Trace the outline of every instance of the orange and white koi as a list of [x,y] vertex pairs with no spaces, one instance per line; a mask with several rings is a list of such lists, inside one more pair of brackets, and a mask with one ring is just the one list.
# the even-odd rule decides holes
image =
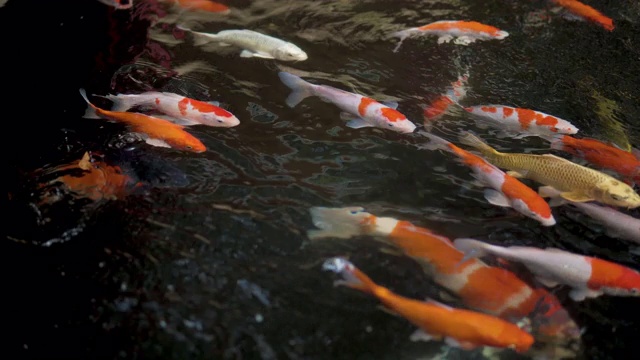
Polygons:
[[552,226],[556,223],[548,203],[535,191],[520,181],[504,172],[484,159],[461,148],[448,141],[430,133],[420,133],[430,139],[430,142],[420,147],[431,150],[441,150],[446,151],[455,155],[466,165],[472,169],[475,178],[490,188],[484,189],[484,196],[487,201],[493,205],[512,208],[522,214],[539,222],[544,226]]
[[[579,337],[579,329],[556,297],[542,288],[534,289],[509,270],[488,265],[478,259],[464,259],[464,254],[455,248],[448,238],[408,222],[388,217],[379,217],[367,212],[361,207],[330,208],[326,207],[311,207],[310,212],[313,224],[318,228],[307,232],[310,240],[333,238],[347,239],[358,236],[367,235],[399,249],[407,256],[418,262],[437,284],[460,297],[463,303],[472,309],[510,320],[518,320],[524,317],[530,317],[533,323],[546,327],[537,331],[551,337],[574,338]],[[544,314],[537,311],[543,308],[547,309]]]
[[239,125],[240,122],[238,118],[226,110],[210,102],[201,101],[173,93],[167,92],[159,92],[151,91],[138,94],[124,94],[110,95],[102,96],[114,102],[114,106],[110,110],[122,112],[137,106],[149,107],[168,116],[166,119],[178,124],[187,126],[200,124],[215,127],[233,127]]
[[84,89],[80,89],[80,93],[88,105],[84,118],[100,118],[122,123],[134,131],[144,137],[147,143],[155,146],[170,147],[197,153],[206,151],[205,145],[198,139],[184,130],[183,126],[175,124],[167,120],[139,113],[112,111],[101,109],[90,102]]
[[424,116],[425,126],[430,126],[429,122],[436,120],[444,114],[449,109],[451,105],[459,103],[466,95],[467,90],[466,85],[469,78],[468,72],[459,76],[456,81],[452,83],[450,87],[442,94],[427,106],[424,110]]
[[557,135],[555,136],[543,137],[551,142],[551,148],[553,149],[567,152],[575,156],[582,158],[595,165],[604,168],[612,170],[623,176],[628,181],[640,184],[640,159],[631,153],[593,138],[577,138],[566,135]]
[[558,134],[573,134],[577,133],[579,129],[566,120],[537,111],[500,105],[478,105],[480,106],[463,107],[466,111],[479,117],[480,118],[477,122],[479,126],[489,125],[502,131],[502,136],[512,134],[514,138],[520,138],[530,136],[534,136]]
[[388,308],[406,319],[419,328],[411,337],[412,340],[444,340],[447,345],[467,350],[471,350],[481,346],[488,346],[500,348],[512,348],[521,353],[527,352],[534,342],[533,336],[516,325],[494,316],[463,309],[457,309],[432,300],[425,302],[403,297],[392,292],[388,289],[375,283],[351,263],[344,258],[337,257],[326,260],[323,264],[322,269],[340,274],[344,280],[335,281],[334,285],[344,285],[374,296]]
[[366,127],[376,127],[390,130],[402,133],[410,133],[415,130],[416,125],[408,119],[403,114],[396,110],[397,104],[387,103],[386,105],[368,97],[361,95],[349,92],[326,85],[317,85],[310,83],[295,75],[285,72],[279,72],[279,76],[282,82],[292,90],[285,103],[290,107],[294,107],[304,99],[310,96],[318,96],[323,100],[334,104],[347,114],[348,119],[346,126],[356,129]]
[[130,9],[133,5],[133,0],[97,0],[102,3],[113,7],[118,10]]
[[575,0],[550,0],[554,3],[562,7],[579,19],[586,20],[599,25],[609,31],[613,31],[615,27],[612,19],[594,8],[579,1]]
[[190,10],[196,10],[213,13],[225,15],[230,13],[230,8],[223,4],[216,2],[208,0],[164,0],[176,4],[182,8]]
[[437,44],[449,42],[455,38],[454,43],[460,45],[467,45],[478,40],[501,40],[507,37],[509,33],[492,26],[473,21],[446,20],[438,21],[419,27],[414,27],[393,33],[391,36],[401,38],[393,52],[397,52],[405,39],[411,37],[425,35],[433,35],[438,36]]
[[568,295],[575,301],[581,301],[587,298],[594,298],[604,294],[622,296],[640,296],[640,273],[633,269],[619,264],[594,257],[585,256],[554,248],[539,249],[534,247],[518,246],[504,247],[493,245],[473,239],[454,239],[454,246],[468,257],[479,257],[489,255],[493,255],[504,259],[521,263],[545,286],[553,287],[559,284],[569,285],[572,289]]

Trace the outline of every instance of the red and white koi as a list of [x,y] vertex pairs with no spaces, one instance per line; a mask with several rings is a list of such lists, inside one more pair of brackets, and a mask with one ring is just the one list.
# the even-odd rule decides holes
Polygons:
[[430,150],[441,150],[446,151],[455,155],[466,165],[472,170],[475,178],[490,188],[484,190],[484,196],[487,201],[493,205],[512,208],[522,214],[539,222],[544,226],[554,226],[556,222],[552,214],[551,209],[547,202],[535,191],[520,181],[504,172],[484,159],[461,148],[444,139],[429,133],[420,133],[430,139],[429,143],[420,147]]
[[520,138],[530,136],[535,136],[559,134],[575,134],[580,130],[568,121],[545,113],[528,109],[511,107],[500,105],[478,105],[480,106],[463,107],[467,112],[476,115],[480,118],[477,122],[478,126],[489,125],[502,131],[501,136],[512,134],[516,134],[513,138]]
[[534,342],[533,336],[516,325],[494,316],[463,309],[457,309],[432,300],[425,302],[403,297],[392,292],[388,289],[375,283],[346,259],[336,256],[325,261],[322,266],[323,270],[331,271],[341,275],[343,280],[336,281],[334,285],[344,285],[371,295],[375,297],[389,309],[400,315],[419,328],[411,337],[411,340],[444,340],[447,345],[467,350],[471,350],[481,346],[488,346],[500,348],[512,348],[521,353],[527,352]]
[[387,103],[386,105],[368,97],[361,95],[344,91],[327,85],[317,85],[310,83],[295,75],[285,72],[279,72],[279,76],[282,82],[292,90],[285,103],[290,107],[294,107],[304,99],[310,96],[318,96],[324,101],[332,103],[339,107],[343,112],[347,113],[348,120],[346,126],[356,129],[366,127],[376,127],[390,130],[402,133],[410,133],[415,130],[416,125],[408,119],[403,114],[396,110],[397,104]]
[[[530,317],[534,326],[541,325],[534,330],[547,336],[559,338],[578,338],[580,331],[560,302],[558,298],[543,288],[532,288],[512,272],[504,268],[492,267],[477,259],[464,259],[464,254],[455,248],[448,238],[435,233],[428,229],[416,226],[408,221],[403,221],[388,217],[379,217],[367,212],[361,207],[330,208],[326,207],[312,207],[310,211],[312,222],[318,229],[309,230],[307,234],[310,240],[333,238],[347,239],[358,236],[367,235],[378,241],[394,246],[423,266],[426,273],[433,277],[434,282],[461,298],[463,303],[470,308],[509,320],[518,320],[524,317]],[[546,311],[540,312],[543,307]]]
[[473,239],[454,239],[454,246],[468,257],[479,257],[489,255],[493,255],[504,259],[521,263],[545,286],[553,287],[559,284],[569,285],[572,289],[568,295],[575,301],[581,301],[587,298],[594,298],[604,294],[622,296],[640,296],[640,273],[628,267],[594,257],[585,256],[554,248],[539,249],[534,247],[518,246],[504,247],[493,245]]
[[391,36],[401,38],[393,52],[397,52],[405,39],[411,37],[425,35],[434,35],[438,37],[437,43],[440,44],[454,40],[454,43],[460,45],[467,45],[478,40],[501,40],[507,37],[509,33],[492,26],[473,21],[446,20],[438,21],[419,27],[414,27],[393,33]]
[[596,139],[588,138],[577,138],[566,135],[556,135],[554,136],[543,137],[550,141],[552,149],[564,151],[578,157],[582,158],[595,165],[604,168],[612,170],[623,176],[627,182],[634,182],[640,185],[640,159],[634,154],[603,142]]
[[201,101],[173,93],[167,92],[157,92],[151,91],[138,94],[124,94],[110,95],[102,96],[114,102],[111,111],[125,111],[138,106],[150,108],[169,116],[164,118],[180,125],[205,125],[215,127],[233,127],[239,125],[240,122],[238,118],[228,111],[210,102]]
[[466,85],[469,78],[468,72],[457,77],[457,80],[451,84],[451,85],[446,91],[433,101],[424,110],[424,115],[425,127],[429,126],[431,121],[435,121],[439,118],[449,109],[451,105],[459,103],[465,97],[467,92]]
[[554,3],[560,6],[570,13],[571,16],[567,16],[568,18],[572,17],[581,20],[586,20],[599,25],[600,26],[609,31],[613,31],[615,27],[612,19],[594,8],[579,1],[575,0],[550,0]]

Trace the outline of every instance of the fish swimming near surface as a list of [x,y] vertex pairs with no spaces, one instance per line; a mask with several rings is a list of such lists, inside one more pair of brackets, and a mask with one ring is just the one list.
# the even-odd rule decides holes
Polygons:
[[428,105],[424,110],[424,117],[425,127],[430,127],[432,121],[436,120],[446,113],[452,104],[457,104],[466,97],[467,90],[466,87],[469,77],[469,73],[464,73],[457,78],[446,91]]
[[511,153],[505,153],[499,152],[474,135],[468,132],[463,132],[459,139],[462,143],[473,147],[483,154],[488,161],[501,168],[510,169],[507,173],[517,178],[527,178],[552,187],[561,191],[560,197],[570,201],[577,202],[597,201],[609,205],[630,208],[640,207],[640,196],[630,186],[619,180],[602,172],[575,163],[563,158],[550,154],[537,155],[533,154]]
[[464,110],[480,118],[477,122],[479,126],[488,125],[501,131],[500,137],[509,136],[516,138],[521,138],[529,136],[537,136],[557,134],[574,134],[578,132],[578,128],[566,120],[534,110],[498,105],[480,105],[476,106],[464,107]]
[[341,117],[350,119],[346,122],[346,126],[356,129],[366,127],[376,127],[402,133],[410,133],[414,131],[416,127],[414,123],[407,119],[405,115],[396,110],[397,103],[381,103],[375,100],[365,96],[349,92],[325,85],[317,85],[310,83],[295,75],[285,72],[279,72],[279,76],[282,82],[292,90],[285,103],[290,107],[294,107],[304,99],[310,96],[318,96],[324,101],[332,103],[337,106],[344,112]]
[[209,43],[214,42],[221,46],[235,46],[243,49],[240,54],[241,57],[248,58],[252,57],[268,59],[275,59],[283,61],[303,61],[308,59],[308,55],[300,48],[292,43],[248,29],[242,29],[224,30],[214,34],[212,33],[199,32],[183,27],[178,26],[180,29],[191,32],[195,36],[193,44],[197,46]]
[[312,222],[318,228],[307,231],[308,238],[312,241],[330,238],[347,239],[363,235],[392,246],[421,265],[427,274],[440,286],[459,297],[464,304],[473,310],[480,311],[511,321],[518,321],[525,317],[529,317],[536,333],[555,339],[577,339],[580,335],[579,329],[557,297],[543,288],[533,288],[508,269],[490,266],[476,258],[464,259],[464,253],[456,249],[448,238],[408,222],[388,217],[379,217],[367,212],[361,207],[330,208],[326,207],[312,207],[310,211]]
[[607,235],[616,238],[629,241],[640,244],[640,219],[634,217],[607,206],[601,206],[590,203],[580,203],[572,202],[559,198],[560,191],[549,186],[544,186],[539,189],[542,197],[551,197],[550,205],[557,206],[565,204],[569,204],[605,227]]
[[110,111],[124,112],[134,107],[142,106],[147,107],[169,116],[167,120],[171,121],[178,124],[187,126],[200,124],[215,127],[233,127],[239,125],[240,122],[238,118],[226,110],[210,102],[201,101],[173,93],[167,92],[159,92],[151,91],[138,94],[123,94],[100,96],[111,100],[114,104]]
[[200,11],[219,14],[224,15],[229,14],[231,11],[227,5],[209,0],[164,0],[165,2],[169,2],[175,4],[184,9]]
[[475,178],[488,187],[484,192],[485,199],[493,205],[512,208],[522,214],[539,222],[544,226],[552,226],[556,223],[548,203],[535,191],[520,181],[509,175],[480,157],[456,146],[450,142],[435,135],[428,133],[420,133],[430,139],[429,143],[420,146],[423,148],[433,150],[442,150],[453,154],[472,170]]
[[594,298],[604,294],[620,296],[640,296],[640,273],[633,269],[619,264],[594,257],[585,256],[554,248],[543,249],[524,246],[514,246],[504,247],[490,244],[474,239],[461,238],[454,240],[454,246],[468,257],[477,257],[492,255],[506,260],[518,262],[524,265],[540,282],[549,287],[554,287],[560,284],[567,285],[572,288],[569,295],[574,301],[581,301],[587,298]]
[[554,3],[567,10],[575,19],[586,20],[599,25],[600,26],[609,31],[613,31],[615,27],[612,19],[594,8],[579,1],[575,0],[550,0]]
[[470,350],[483,346],[489,346],[499,348],[511,348],[521,353],[527,352],[534,342],[533,336],[516,325],[494,316],[464,309],[457,309],[432,300],[424,302],[397,295],[386,288],[378,285],[346,259],[336,256],[325,261],[322,266],[323,270],[331,271],[341,275],[344,280],[338,280],[333,284],[346,286],[358,290],[376,297],[385,307],[401,316],[419,328],[416,332],[411,335],[411,340],[443,340],[449,346]]
[[509,33],[492,26],[473,21],[447,20],[441,20],[419,27],[415,27],[396,32],[391,35],[394,37],[398,37],[400,40],[393,52],[397,52],[405,39],[411,37],[426,35],[432,35],[438,37],[437,43],[440,44],[454,40],[454,43],[460,45],[467,45],[478,40],[501,40],[507,37]]
[[558,135],[554,136],[542,137],[551,142],[551,149],[563,151],[584,159],[590,163],[602,168],[612,170],[619,174],[628,182],[634,182],[640,185],[640,159],[633,153],[619,148],[596,139],[588,138],[577,138],[566,135]]
[[133,0],[97,0],[102,3],[113,7],[118,10],[122,10],[129,9],[133,7]]
[[183,126],[175,124],[167,120],[139,113],[104,110],[91,103],[88,98],[84,89],[80,89],[80,93],[88,105],[87,109],[83,117],[96,119],[97,118],[105,119],[123,124],[142,136],[148,144],[156,146],[167,147],[198,153],[206,151],[206,146],[198,139],[184,130]]

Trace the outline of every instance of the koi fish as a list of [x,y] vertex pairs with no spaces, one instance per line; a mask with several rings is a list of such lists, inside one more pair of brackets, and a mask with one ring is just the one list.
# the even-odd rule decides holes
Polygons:
[[398,295],[375,283],[351,263],[344,258],[336,257],[324,261],[322,269],[340,274],[344,280],[335,281],[334,285],[343,285],[374,296],[388,308],[397,313],[419,328],[411,337],[411,340],[438,340],[443,339],[447,345],[467,350],[471,350],[481,346],[488,346],[500,348],[512,348],[521,353],[528,351],[534,341],[533,336],[512,323],[490,315],[463,309],[457,309],[432,300],[425,302],[415,300]]
[[[39,186],[42,189],[59,183],[63,184],[70,191],[73,196],[80,198],[85,198],[95,201],[104,199],[109,200],[113,200],[125,197],[131,191],[135,188],[144,185],[140,182],[138,182],[128,175],[118,166],[113,166],[108,164],[104,161],[97,157],[93,157],[86,151],[81,160],[66,164],[47,171],[47,174],[57,172],[65,172],[66,174],[59,176],[52,180]],[[43,203],[52,203],[59,200],[59,196],[53,196],[43,199]]]
[[[464,254],[455,248],[447,237],[437,234],[428,229],[419,227],[407,221],[403,221],[388,217],[379,217],[367,212],[361,207],[328,208],[324,207],[312,207],[310,211],[312,222],[318,229],[309,230],[307,234],[309,239],[313,241],[326,238],[335,238],[346,239],[363,235],[371,236],[376,240],[393,246],[420,264],[436,283],[459,297],[466,306],[508,320],[516,320],[529,316],[533,323],[542,326],[536,330],[549,337],[578,338],[580,334],[578,327],[561,304],[558,298],[543,288],[534,289],[507,269],[489,266],[478,259],[464,259]],[[546,308],[546,312],[538,312],[541,308]]]
[[447,43],[455,38],[454,43],[460,45],[468,45],[478,40],[501,40],[507,37],[509,33],[492,26],[473,21],[441,20],[419,27],[414,27],[393,33],[391,36],[401,38],[393,52],[397,52],[405,39],[411,37],[425,35],[433,35],[438,36],[437,44]]
[[473,147],[482,153],[489,162],[501,168],[510,169],[507,173],[517,178],[527,178],[543,184],[551,186],[561,191],[560,197],[575,202],[584,202],[596,200],[605,204],[629,208],[635,208],[640,206],[640,196],[628,185],[602,172],[582,166],[563,158],[550,154],[539,155],[514,153],[500,153],[469,132],[464,132],[460,139],[462,143]]
[[206,44],[210,42],[215,42],[222,46],[235,46],[243,49],[240,54],[241,57],[246,58],[254,57],[268,59],[275,59],[283,61],[302,61],[307,60],[308,56],[302,49],[292,43],[254,31],[245,29],[239,30],[224,30],[214,34],[194,31],[183,27],[178,27],[195,35],[194,45],[198,46]]
[[201,101],[176,94],[168,92],[157,92],[152,91],[139,94],[122,94],[102,96],[112,101],[114,104],[110,111],[123,112],[137,106],[143,106],[150,107],[169,116],[167,120],[178,124],[187,126],[200,124],[215,127],[233,127],[239,125],[240,121],[231,113],[220,107],[208,102]]
[[596,205],[589,203],[578,203],[565,200],[558,197],[560,193],[557,189],[549,186],[544,186],[539,189],[541,196],[552,198],[550,204],[554,206],[569,204],[590,217],[605,227],[609,236],[626,240],[640,244],[640,219],[631,216],[609,207]]
[[568,121],[540,112],[532,110],[499,105],[482,105],[478,106],[464,107],[466,111],[481,118],[481,122],[477,121],[479,126],[489,125],[502,131],[501,136],[516,134],[513,138],[521,138],[529,136],[536,136],[558,134],[574,134],[578,132],[578,129]]
[[421,147],[431,150],[442,150],[454,154],[466,165],[472,169],[475,178],[490,188],[484,189],[484,197],[490,203],[497,206],[513,208],[520,213],[539,222],[544,226],[554,226],[556,222],[546,201],[532,189],[518,180],[499,169],[482,158],[458,147],[450,142],[435,135],[428,133],[420,133],[429,138],[431,142]]
[[601,26],[605,29],[609,31],[613,31],[615,27],[612,19],[606,16],[594,8],[576,0],[553,0],[551,1],[562,7],[568,11],[574,16],[582,20],[587,20]]
[[465,74],[459,76],[456,81],[452,83],[450,87],[442,94],[432,102],[431,102],[429,106],[424,109],[425,126],[429,126],[431,121],[437,120],[440,117],[448,110],[451,105],[459,103],[466,95],[466,86],[469,76],[466,72]]
[[370,98],[357,94],[348,92],[326,85],[317,85],[310,83],[295,75],[285,72],[279,72],[279,76],[282,82],[292,90],[285,103],[290,107],[294,107],[304,99],[310,96],[318,96],[324,101],[332,103],[339,107],[344,112],[341,116],[349,119],[345,126],[356,129],[366,127],[376,127],[390,130],[402,133],[410,133],[414,131],[416,127],[414,123],[407,119],[405,115],[396,110],[397,104],[393,103],[380,103]]
[[636,157],[633,153],[619,149],[619,148],[591,138],[577,138],[566,135],[562,136],[557,136],[545,137],[551,144],[551,149],[563,151],[584,159],[597,166],[615,171],[630,182],[632,181],[640,184],[640,159]]
[[544,286],[553,287],[559,284],[567,285],[573,288],[568,295],[575,301],[581,301],[587,298],[594,298],[604,294],[620,296],[640,296],[640,273],[628,267],[594,257],[583,256],[555,248],[542,249],[533,247],[519,246],[504,247],[493,245],[473,239],[461,238],[454,240],[454,246],[468,256],[477,257],[492,255],[508,260],[522,263]]
[[143,136],[148,144],[156,146],[169,147],[198,153],[206,151],[205,145],[197,138],[183,130],[184,127],[163,119],[138,113],[113,111],[105,110],[98,107],[91,103],[88,99],[84,89],[80,89],[80,93],[88,105],[84,118],[100,118],[122,123]]
[[164,0],[171,2],[178,5],[183,8],[191,10],[197,10],[214,13],[225,15],[230,13],[230,8],[223,4],[216,2],[208,0]]
[[133,0],[97,0],[102,3],[113,7],[117,10],[121,10],[128,9],[132,8],[133,4]]

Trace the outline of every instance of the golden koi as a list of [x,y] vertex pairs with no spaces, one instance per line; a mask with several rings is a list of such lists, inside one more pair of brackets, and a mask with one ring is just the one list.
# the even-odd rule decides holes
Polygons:
[[527,178],[562,191],[560,196],[570,201],[581,202],[596,200],[605,204],[629,208],[635,208],[640,206],[640,196],[628,185],[602,172],[582,166],[563,158],[550,154],[539,155],[515,153],[502,153],[489,146],[476,136],[468,132],[464,132],[460,138],[461,142],[475,148],[483,154],[487,160],[499,167],[509,169],[509,174],[518,178]]

